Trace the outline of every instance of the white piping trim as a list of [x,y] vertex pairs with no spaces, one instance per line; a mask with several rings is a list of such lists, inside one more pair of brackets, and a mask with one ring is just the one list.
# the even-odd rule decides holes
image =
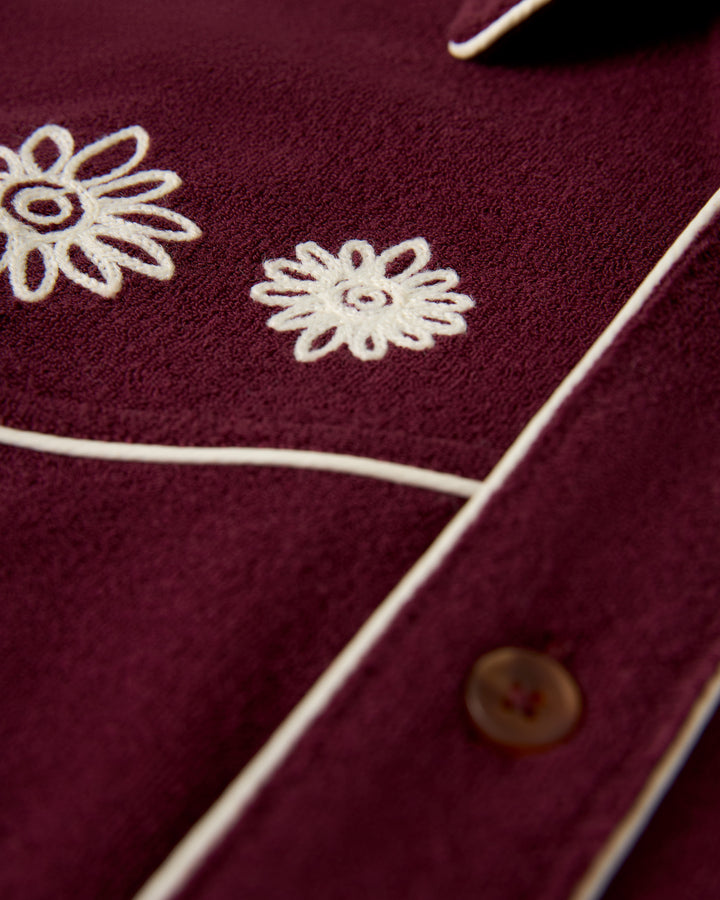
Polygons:
[[626,324],[635,316],[668,273],[720,209],[720,189],[712,197],[674,242],[606,329],[531,420],[492,471],[484,485],[461,509],[412,568],[370,617],[258,752],[175,848],[137,894],[133,900],[168,900],[187,883],[209,854],[227,834],[259,792],[268,782],[360,665],[363,659],[388,630],[398,615],[428,578],[437,570],[490,500],[524,459],[564,402],[600,359]]
[[58,455],[115,461],[203,465],[234,465],[273,466],[333,472],[361,476],[454,495],[467,498],[473,496],[482,485],[481,481],[413,466],[356,456],[323,452],[273,448],[233,447],[185,447],[166,445],[140,444],[81,439],[14,429],[0,425],[0,444]]
[[651,774],[630,810],[613,832],[571,895],[570,900],[599,900],[627,857],[698,742],[705,728],[720,704],[720,669],[708,680],[686,719],[665,753]]
[[448,49],[451,55],[459,59],[469,59],[484,51],[501,37],[524,21],[541,8],[551,0],[522,0],[514,6],[483,30],[471,38],[463,42],[448,42]]

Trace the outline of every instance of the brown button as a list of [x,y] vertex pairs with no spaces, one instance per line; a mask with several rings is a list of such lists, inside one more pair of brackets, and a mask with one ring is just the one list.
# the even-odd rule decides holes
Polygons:
[[472,721],[482,735],[494,742],[515,750],[536,751],[547,749],[568,737],[578,724],[582,711],[582,696],[577,683],[567,669],[550,656],[526,649],[503,647],[490,652],[479,658],[472,668],[466,685],[465,702]]

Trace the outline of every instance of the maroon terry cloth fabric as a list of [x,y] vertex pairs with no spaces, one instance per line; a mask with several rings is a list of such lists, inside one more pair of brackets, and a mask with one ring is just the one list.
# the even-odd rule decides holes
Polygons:
[[0,612],[0,682],[4,685],[0,723],[0,896],[9,900],[129,898],[283,719],[463,501],[428,492],[344,475],[236,467],[173,466],[65,459],[5,448],[0,459],[0,550],[3,590]]
[[[720,223],[714,223],[563,408],[551,426],[437,572],[426,583],[392,628],[182,897],[187,900],[337,896],[345,897],[476,898],[566,898],[645,782],[720,660],[720,578],[718,485],[720,477],[720,314]],[[474,740],[462,704],[463,679],[477,655],[501,645],[527,646],[559,654],[578,679],[587,701],[582,727],[566,745],[536,757],[514,758]],[[713,896],[717,866],[695,896]]]
[[[444,48],[450,11],[445,0],[338,2],[67,2],[61,6],[35,0],[4,4],[1,67],[7,102],[0,108],[0,144],[16,149],[37,127],[54,122],[72,131],[76,148],[135,123],[144,126],[152,142],[141,167],[173,170],[184,184],[161,202],[199,224],[203,237],[169,247],[176,274],[163,283],[129,272],[117,297],[104,299],[60,277],[50,298],[32,306],[14,299],[6,273],[0,274],[0,421],[6,425],[79,437],[177,444],[280,446],[349,452],[483,477],[720,182],[717,28],[700,28],[714,4],[687,4],[646,31],[618,28],[618,18],[562,18],[558,1],[486,63],[457,63]],[[2,892],[10,898],[128,898],[305,691],[458,506],[457,501],[333,475],[176,468],[55,460],[3,449],[2,692]],[[647,495],[664,528],[674,507],[652,477],[675,499],[667,472],[704,397],[701,354],[682,330],[688,369],[680,420],[676,386],[650,442],[645,397],[626,422],[644,466],[612,469],[614,444],[574,443],[568,426],[569,458],[535,459],[455,558],[459,588],[438,579],[420,602],[378,650],[378,672],[391,681],[385,699],[363,680],[323,722],[241,828],[244,874],[221,866],[213,889],[235,897],[243,878],[260,897],[284,888],[277,855],[308,879],[289,890],[348,896],[340,873],[348,858],[356,890],[373,879],[383,894],[404,895],[404,863],[415,853],[430,877],[472,878],[462,831],[469,802],[519,854],[509,865],[522,881],[524,859],[552,874],[544,890],[558,898],[630,800],[714,661],[714,600],[689,606],[688,624],[662,618],[672,579],[663,569],[657,610],[652,571],[640,593],[578,594],[588,509],[620,514],[615,537],[607,515],[597,521],[609,573],[619,579],[613,550],[631,556],[648,532],[625,541]],[[294,336],[267,329],[268,310],[248,297],[268,259],[293,256],[297,242],[314,240],[335,254],[347,239],[366,239],[379,250],[418,235],[429,240],[433,266],[454,268],[476,307],[467,313],[468,330],[420,353],[391,347],[385,359],[365,364],[341,349],[310,365],[293,359]],[[624,671],[670,689],[665,722],[615,767],[615,735],[597,728],[530,769],[481,755],[463,730],[456,692],[472,657],[499,640],[531,643],[552,629],[576,639],[578,675],[608,705]],[[608,762],[591,823],[569,834],[551,859],[551,831],[532,831],[543,810],[559,828],[577,809],[557,773],[577,770],[583,757],[592,771]],[[655,352],[605,373],[627,387],[677,384],[682,372],[662,367]],[[697,585],[687,568],[706,524],[685,519],[676,540],[685,602]],[[541,471],[563,475],[551,520],[542,517]],[[637,719],[618,703],[619,730],[626,741],[637,734]],[[599,396],[586,393],[588,428],[603,426]],[[638,617],[652,635],[678,639],[644,648],[636,638]],[[294,789],[277,802],[294,771],[306,780],[307,804]],[[686,639],[695,622],[697,662],[685,664]],[[652,556],[661,561],[671,548],[661,528]],[[561,562],[570,565],[575,581],[556,584]],[[517,821],[503,804],[513,779]],[[644,651],[624,670],[617,663],[639,647]],[[497,876],[495,853],[481,885]],[[676,490],[705,488],[689,479]]]

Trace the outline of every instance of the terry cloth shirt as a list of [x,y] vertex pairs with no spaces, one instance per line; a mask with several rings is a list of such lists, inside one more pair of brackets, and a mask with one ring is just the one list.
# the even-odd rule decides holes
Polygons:
[[[720,17],[713,3],[585,2],[397,0],[43,2],[8,0],[2,8],[0,138],[0,595],[0,896],[5,900],[400,900],[592,900],[673,900],[719,896],[720,722],[711,719],[720,693],[720,163]],[[478,737],[463,706],[464,683],[476,659],[506,646],[537,651],[562,663],[583,692],[583,719],[568,740],[541,754],[511,754]]]

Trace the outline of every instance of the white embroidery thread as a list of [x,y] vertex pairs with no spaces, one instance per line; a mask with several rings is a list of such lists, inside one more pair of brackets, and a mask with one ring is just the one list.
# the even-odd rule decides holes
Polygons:
[[427,240],[416,237],[392,247],[378,255],[367,241],[353,240],[344,243],[336,257],[312,241],[296,246],[297,260],[277,259],[263,264],[268,281],[252,286],[251,298],[268,306],[285,307],[268,320],[267,325],[277,331],[301,331],[294,348],[295,358],[301,362],[314,361],[346,344],[354,356],[361,360],[378,360],[385,356],[390,344],[413,350],[426,350],[434,345],[434,335],[455,335],[467,331],[462,313],[475,305],[471,297],[451,291],[460,281],[453,269],[426,270],[431,255]]
[[[180,178],[170,170],[148,170],[129,174],[147,154],[149,134],[140,126],[127,127],[74,152],[74,139],[67,129],[51,124],[37,129],[16,152],[0,144],[0,237],[6,235],[6,248],[0,260],[0,273],[7,269],[14,297],[27,302],[41,301],[53,291],[59,272],[75,283],[106,298],[115,295],[122,286],[121,267],[160,280],[169,280],[174,273],[173,261],[158,241],[188,241],[199,237],[202,231],[186,217],[150,202],[164,196],[182,184]],[[125,142],[134,141],[135,148],[130,158],[103,174],[78,178],[80,167]],[[36,150],[43,141],[54,144],[57,155],[54,161],[43,166],[36,157]],[[33,254],[44,265],[41,280],[32,288],[28,283],[28,263]],[[80,269],[71,256],[81,254],[100,273],[98,278]],[[115,246],[112,241],[121,242],[122,247]]]

